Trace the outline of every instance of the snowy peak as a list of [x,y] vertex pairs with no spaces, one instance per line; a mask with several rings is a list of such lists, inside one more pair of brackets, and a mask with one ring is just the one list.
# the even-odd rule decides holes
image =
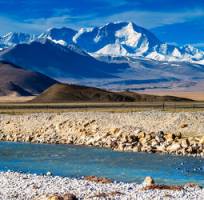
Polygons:
[[118,56],[118,55],[122,56],[126,56],[127,55],[127,51],[120,43],[117,43],[113,44],[109,44],[104,47],[95,53],[96,54],[101,55],[105,55]]
[[78,32],[74,30],[69,28],[64,27],[62,28],[53,28],[48,30],[44,33],[43,33],[37,38],[46,38],[54,41],[54,42],[65,46],[65,45],[73,43],[72,42],[72,40],[73,36]]
[[121,40],[121,43],[133,48],[140,47],[142,42],[149,42],[149,45],[152,46],[157,45],[155,44],[160,44],[160,43],[159,39],[155,37],[152,33],[147,30],[143,28],[138,26],[131,22],[122,22],[124,23],[119,23],[124,26],[119,30],[116,32],[115,36]]
[[162,61],[166,61],[170,62],[172,61],[191,62],[200,64],[204,64],[204,52],[193,47],[189,45],[183,46],[185,47],[180,47],[161,42],[156,36],[149,31],[143,28],[138,26],[131,22],[116,22],[112,23],[109,23],[101,27],[98,27],[86,29],[81,29],[73,38],[73,42],[88,52],[92,55],[98,58],[106,56],[121,57],[135,57],[155,60]]
[[[80,29],[78,33],[73,37],[73,42],[82,48],[90,53],[94,53],[99,52],[102,54],[115,55],[112,47],[115,46],[119,47],[125,51],[134,53],[141,54],[145,53],[150,48],[157,44],[160,44],[160,41],[151,33],[145,29],[141,27],[137,26],[131,22],[116,22],[114,23],[109,23],[101,27],[90,28],[86,29]],[[110,51],[107,50],[110,45]],[[121,52],[118,49],[117,52]]]
[[14,46],[18,44],[27,43],[34,41],[36,38],[36,36],[34,35],[29,34],[25,33],[21,33],[11,32],[1,37],[0,42],[0,43],[6,47]]
[[173,61],[190,62],[200,64],[202,64],[204,60],[204,52],[189,45],[181,47],[165,44],[167,43],[163,43],[159,45],[157,45],[155,46],[152,51],[147,56],[146,54],[146,58],[155,60],[164,61],[169,61],[169,62]]
[[121,44],[123,44],[133,48],[137,46],[140,39],[141,39],[142,35],[142,33],[136,32],[133,27],[133,24],[132,23],[128,23],[128,25],[124,27],[120,30],[118,30],[115,34],[116,38],[118,38],[118,40],[121,40]]
[[175,61],[188,62],[200,64],[204,64],[204,52],[189,45],[181,47],[173,45],[168,44],[160,41],[155,35],[146,29],[136,25],[132,22],[112,22],[100,27],[82,28],[78,31],[72,30],[74,29],[64,27],[62,28],[52,28],[43,33],[37,37],[34,35],[23,33],[9,33],[4,36],[0,37],[0,50],[19,44],[25,43],[29,43],[35,40],[49,40],[59,45],[67,47],[71,45],[73,49],[81,54],[86,54],[86,52],[93,56],[98,58],[98,59],[106,57],[125,57],[125,61],[129,58],[145,59],[161,61],[173,62]]

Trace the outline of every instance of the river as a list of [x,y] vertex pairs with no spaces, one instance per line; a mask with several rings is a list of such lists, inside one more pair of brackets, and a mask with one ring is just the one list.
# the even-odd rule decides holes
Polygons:
[[153,176],[157,183],[162,184],[183,184],[189,182],[194,182],[204,186],[204,159],[192,157],[185,157],[170,155],[166,155],[142,153],[114,152],[113,150],[71,145],[36,144],[0,142],[0,171],[5,171],[9,170],[27,173],[46,174],[49,170],[54,175],[73,177],[79,177],[91,175],[102,176],[110,178],[117,181],[141,183],[145,176]]

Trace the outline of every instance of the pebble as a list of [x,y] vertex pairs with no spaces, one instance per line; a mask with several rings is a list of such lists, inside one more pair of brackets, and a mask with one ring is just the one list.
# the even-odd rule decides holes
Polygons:
[[48,176],[52,176],[52,174],[49,170],[46,174]]
[[[25,174],[14,172],[0,172],[0,200],[37,200],[41,197],[54,197],[50,199],[65,199],[65,197],[69,197],[75,200],[77,199],[82,200],[95,199],[100,200],[104,199],[125,200],[141,200],[152,199],[157,200],[166,199],[166,195],[168,194],[168,199],[187,200],[191,200],[195,199],[202,200],[204,195],[204,190],[198,186],[190,183],[185,185],[184,189],[180,190],[158,190],[160,189],[152,190],[143,190],[144,186],[143,184],[129,183],[124,183],[122,182],[102,184],[81,179],[77,179],[64,177],[52,176],[44,176],[29,174]],[[44,198],[39,199],[41,200]]]

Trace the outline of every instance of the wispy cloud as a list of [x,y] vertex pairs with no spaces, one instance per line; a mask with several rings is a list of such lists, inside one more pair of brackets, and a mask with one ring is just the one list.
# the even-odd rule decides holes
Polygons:
[[195,47],[200,48],[204,48],[204,42],[200,43],[194,43],[190,45],[193,45]]
[[[173,12],[169,13],[165,12],[155,12],[139,11],[135,11],[123,12],[119,14],[115,14],[104,17],[100,17],[96,18],[94,13],[87,15],[72,15],[70,9],[63,9],[61,10],[55,10],[55,13],[53,17],[43,18],[36,18],[24,20],[19,21],[19,20],[12,19],[5,17],[0,17],[0,27],[5,27],[1,30],[2,33],[19,30],[20,31],[31,32],[38,33],[44,31],[49,28],[53,27],[57,27],[68,26],[77,29],[81,27],[88,27],[92,26],[101,25],[113,21],[132,21],[139,25],[147,28],[151,28],[164,25],[184,22],[190,20],[195,19],[193,18],[204,16],[204,10],[187,10],[181,13],[179,12]],[[61,15],[58,14],[61,13]]]
[[133,11],[123,12],[119,14],[115,14],[108,16],[104,17],[100,17],[96,19],[87,19],[81,20],[81,24],[83,25],[87,24],[92,25],[100,25],[108,22],[115,21],[132,21],[139,25],[147,28],[151,28],[169,24],[180,23],[190,20],[192,20],[198,17],[204,17],[204,10],[200,10],[196,9],[197,10],[187,10],[184,12],[159,12],[139,11]]
[[0,34],[4,34],[8,32],[17,32],[15,31],[22,32],[34,33],[37,34],[43,32],[49,28],[56,27],[60,27],[67,26],[73,28],[79,28],[81,24],[82,24],[80,19],[86,20],[85,19],[89,18],[89,16],[78,16],[64,15],[62,16],[58,16],[46,18],[30,19],[20,21],[13,19],[12,19],[5,17],[0,17],[0,27],[4,27],[4,28],[0,30]]

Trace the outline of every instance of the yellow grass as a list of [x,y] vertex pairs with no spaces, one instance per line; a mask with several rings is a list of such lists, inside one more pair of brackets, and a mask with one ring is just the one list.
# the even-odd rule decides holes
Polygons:
[[[144,102],[119,103],[89,103],[85,102],[83,103],[58,103],[52,104],[54,103],[45,104],[11,103],[0,103],[0,113],[5,114],[3,113],[10,114],[19,114],[30,113],[49,112],[57,113],[66,112],[117,112],[133,112],[153,110],[158,110],[175,112],[186,111],[191,112],[204,111],[204,102],[164,102],[166,103],[160,102],[154,102],[150,103]],[[164,103],[164,108],[163,106]]]

